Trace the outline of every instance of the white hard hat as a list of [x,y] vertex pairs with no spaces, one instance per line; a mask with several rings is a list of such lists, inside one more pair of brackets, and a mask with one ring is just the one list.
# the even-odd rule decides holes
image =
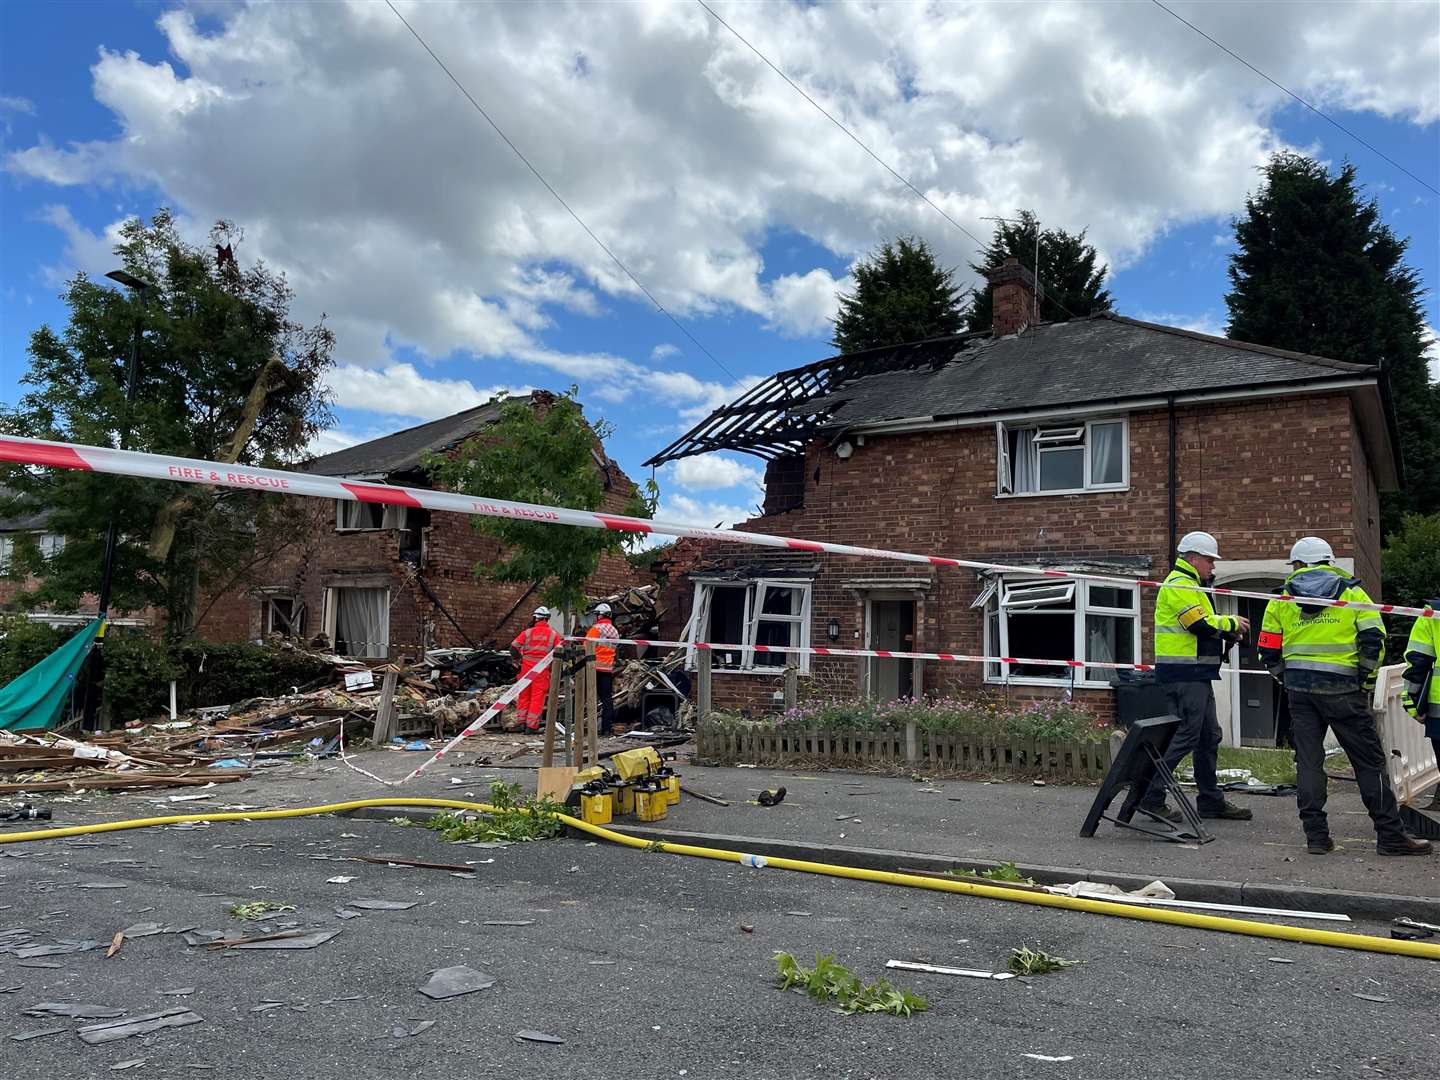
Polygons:
[[611,613],[612,609],[608,603],[599,603],[595,609],[596,613],[600,615],[607,615]]
[[1334,561],[1333,551],[1329,543],[1320,538],[1311,536],[1299,538],[1291,549],[1289,562],[1310,564]]
[[1213,536],[1206,532],[1196,531],[1187,534],[1181,538],[1177,548],[1178,554],[1193,553],[1216,559],[1220,558],[1217,542]]
[[533,615],[536,618],[550,618],[551,613],[548,607],[543,605],[538,607],[534,610]]

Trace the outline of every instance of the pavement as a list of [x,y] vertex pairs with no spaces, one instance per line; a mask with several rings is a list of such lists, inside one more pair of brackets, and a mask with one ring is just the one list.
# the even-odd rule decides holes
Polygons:
[[[167,933],[127,940],[111,960],[102,949],[26,960],[0,952],[0,1077],[96,1078],[127,1062],[138,1077],[334,1078],[582,1077],[897,1078],[974,1075],[1032,1078],[1424,1076],[1440,1056],[1434,1020],[1440,1000],[1433,962],[1257,939],[635,851],[571,838],[500,848],[445,844],[433,831],[380,821],[324,818],[157,828],[0,847],[0,931],[22,927],[34,941],[109,940],[115,931],[142,920],[219,930],[241,925],[227,911],[236,902],[265,899],[297,908],[273,921],[340,930],[339,937],[309,951],[212,951]],[[833,954],[867,980],[880,978],[889,958],[997,970],[1021,943],[1085,963],[1022,983],[891,972],[892,982],[925,995],[930,1009],[907,1019],[881,1015],[842,1016],[802,995],[775,990],[773,951]],[[204,1021],[98,1046],[85,1045],[75,1033],[82,1022],[22,1016],[40,1002],[87,1003],[139,1014],[184,1006]],[[416,991],[432,969],[463,963],[495,977],[491,989],[434,1002]],[[359,853],[474,865],[473,875],[340,861]],[[295,773],[255,787],[258,799],[287,788],[315,801],[335,778]],[[417,904],[341,921],[335,909],[362,897]],[[794,821],[826,791],[846,801],[847,777],[809,789],[788,812]],[[552,1045],[516,1041],[523,1028],[565,1040]],[[18,1043],[9,1036],[52,1028],[58,1033]],[[116,817],[122,800],[106,798],[104,816]],[[238,802],[227,785],[212,802]],[[77,802],[54,807],[80,817]]]

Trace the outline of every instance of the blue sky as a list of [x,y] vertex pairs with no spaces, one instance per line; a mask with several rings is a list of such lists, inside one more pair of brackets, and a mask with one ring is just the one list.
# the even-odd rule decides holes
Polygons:
[[[302,316],[326,312],[337,334],[337,427],[320,445],[331,449],[474,404],[494,388],[579,386],[588,411],[617,425],[610,451],[639,479],[640,462],[753,378],[828,355],[826,319],[854,258],[885,237],[916,231],[962,269],[975,245],[908,193],[693,5],[402,5],[402,9],[563,195],[727,369],[722,372],[635,291],[496,138],[383,6],[8,2],[0,18],[0,401],[16,400],[30,332],[66,318],[57,294],[75,269],[108,270],[107,233],[126,217],[170,205],[197,235],[220,214],[247,227],[241,258],[263,257],[290,275]],[[1355,164],[1429,288],[1440,282],[1440,198],[1171,21],[1123,5],[1031,5],[1032,35],[1018,42],[1001,6],[779,5],[722,8],[737,27],[979,236],[989,233],[984,217],[1031,206],[1050,224],[1087,228],[1113,267],[1111,288],[1122,313],[1220,332],[1230,224],[1267,153],[1282,145]],[[1440,21],[1422,5],[1271,5],[1251,12],[1190,4],[1178,9],[1433,185],[1440,188]],[[661,471],[667,515],[713,525],[755,505],[758,462],[741,456]],[[1431,326],[1440,325],[1440,301],[1425,299]],[[976,51],[977,35],[1006,47]]]

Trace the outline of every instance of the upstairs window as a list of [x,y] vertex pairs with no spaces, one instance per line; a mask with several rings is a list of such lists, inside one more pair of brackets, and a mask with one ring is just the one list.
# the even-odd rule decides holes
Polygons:
[[1125,489],[1128,485],[1128,425],[1124,419],[1103,419],[1019,426],[997,423],[997,492],[1002,495],[1016,495]]
[[[697,582],[692,627],[695,641],[734,648],[713,648],[713,670],[752,671],[777,671],[794,662],[802,673],[810,670],[809,654],[755,652],[753,646],[804,648],[810,645],[811,583],[782,580],[763,579],[746,582]],[[695,667],[695,649],[689,649],[688,666]]]
[[410,527],[412,507],[345,500],[336,500],[336,531],[358,531],[401,530]]

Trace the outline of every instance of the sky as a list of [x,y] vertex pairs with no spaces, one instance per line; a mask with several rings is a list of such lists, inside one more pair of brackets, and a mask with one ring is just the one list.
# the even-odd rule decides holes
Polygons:
[[[10,0],[0,6],[0,403],[18,400],[32,331],[65,324],[62,284],[80,269],[98,277],[116,265],[110,249],[122,221],[169,206],[196,240],[221,216],[245,228],[238,256],[283,270],[296,292],[295,315],[335,331],[335,426],[314,445],[322,453],[473,406],[500,390],[577,388],[589,416],[615,426],[607,448],[635,480],[650,477],[641,463],[714,408],[773,372],[829,356],[830,319],[856,259],[897,234],[921,235],[969,287],[976,243],[905,188],[697,3],[395,3],[398,9],[501,130],[688,334],[657,310],[515,154],[383,2],[276,3]],[[1109,284],[1120,313],[1221,334],[1232,224],[1270,153],[1292,147],[1336,166],[1350,159],[1430,291],[1440,286],[1440,195],[1440,119],[1440,3],[1171,3],[1173,9],[1404,168],[1343,133],[1147,0],[1109,3],[712,3],[725,21],[971,234],[988,238],[993,218],[1032,208],[1046,225],[1087,232],[1113,273]],[[754,515],[764,463],[745,455],[707,455],[660,468],[661,517],[712,526]],[[1440,299],[1425,296],[1428,324],[1440,327]]]

